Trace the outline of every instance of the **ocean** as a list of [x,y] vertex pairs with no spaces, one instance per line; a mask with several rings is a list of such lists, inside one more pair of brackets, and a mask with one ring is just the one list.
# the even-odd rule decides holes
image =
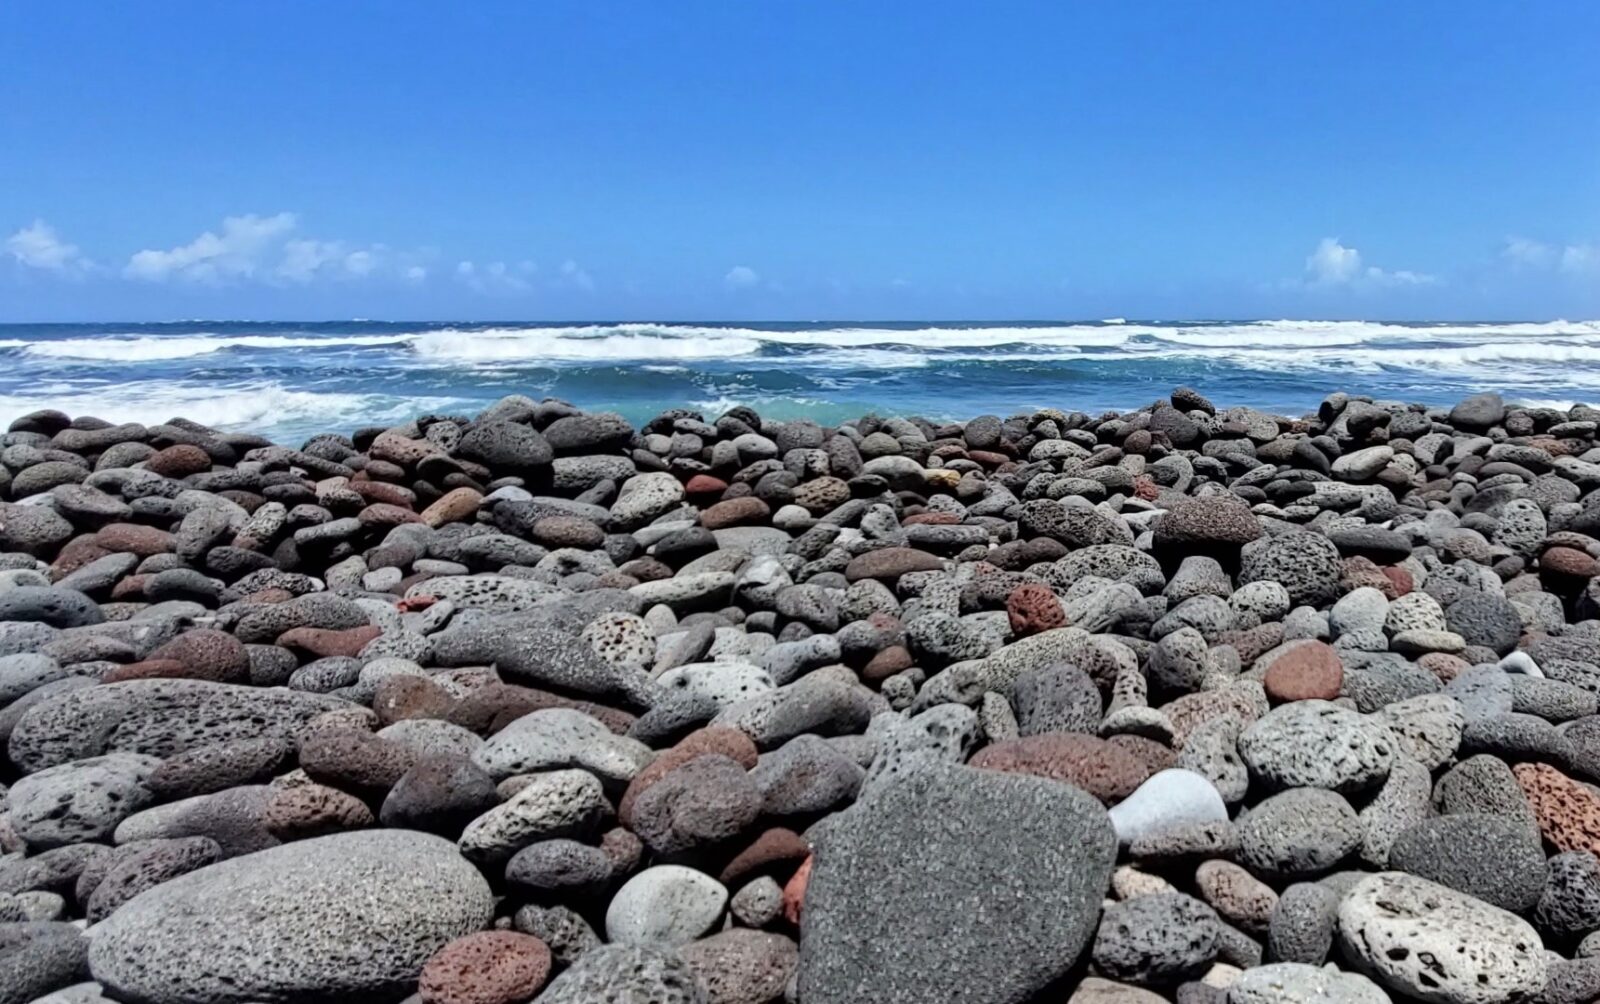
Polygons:
[[1222,405],[1242,404],[1295,415],[1311,411],[1332,390],[1444,405],[1479,390],[1498,389],[1510,399],[1561,406],[1600,401],[1600,321],[1430,324],[1302,321],[1153,322],[1112,319],[1089,322],[582,323],[222,322],[0,325],[0,423],[38,408],[150,424],[181,416],[223,429],[261,431],[282,442],[430,413],[470,414],[503,395],[558,396],[590,410],[616,410],[638,423],[669,407],[694,407],[711,417],[738,403],[768,416],[833,422],[870,413],[955,418],[1049,407],[1092,412],[1141,406],[1187,383]]

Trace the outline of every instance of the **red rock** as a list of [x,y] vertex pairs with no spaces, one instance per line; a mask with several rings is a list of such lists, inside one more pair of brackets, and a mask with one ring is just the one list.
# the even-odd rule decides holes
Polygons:
[[276,789],[269,797],[263,812],[263,823],[271,834],[281,840],[297,840],[368,827],[375,823],[371,811],[360,799],[337,789],[320,784],[311,783]]
[[661,753],[632,779],[617,806],[618,819],[631,827],[633,805],[644,792],[671,771],[702,755],[717,754],[729,757],[748,770],[755,766],[758,756],[755,744],[742,732],[728,727],[708,726],[689,734],[675,746]]
[[456,700],[448,691],[427,677],[408,675],[397,675],[381,680],[374,691],[372,707],[382,725],[410,719],[446,719]]
[[737,888],[752,878],[762,875],[787,875],[799,863],[809,856],[810,848],[804,839],[788,828],[776,827],[764,831],[746,848],[729,861],[720,874],[719,881],[730,888]]
[[400,612],[416,612],[427,609],[437,602],[437,598],[430,595],[422,594],[401,599],[395,602],[395,607]]
[[943,512],[922,512],[907,517],[901,520],[902,526],[915,525],[952,525],[961,523],[962,519],[954,514]]
[[1452,654],[1440,652],[1429,652],[1417,657],[1417,664],[1431,673],[1444,683],[1448,683],[1471,665],[1464,659]]
[[783,912],[786,919],[795,926],[799,926],[802,918],[804,900],[814,858],[808,855],[783,889]]
[[976,450],[969,450],[967,458],[986,467],[994,468],[1010,462],[1010,458],[1004,454],[990,451]]
[[181,479],[189,475],[210,470],[212,465],[211,457],[201,447],[190,444],[179,444],[160,450],[145,460],[145,467],[153,472],[168,478]]
[[871,683],[879,682],[914,665],[914,660],[908,649],[902,645],[891,645],[879,651],[864,666],[861,674],[863,681]]
[[110,595],[110,599],[115,602],[126,601],[140,601],[144,599],[144,589],[148,576],[135,574],[126,577],[118,581],[112,588]]
[[131,553],[145,557],[170,551],[172,546],[172,534],[154,527],[128,523],[112,523],[101,529],[95,535],[95,542],[108,552]]
[[1045,733],[993,744],[979,751],[970,761],[973,767],[1042,777],[1073,784],[1110,805],[1126,797],[1152,773],[1147,765],[1127,750],[1097,737],[1075,733]]
[[1284,637],[1282,622],[1269,621],[1245,630],[1235,630],[1220,632],[1215,644],[1232,646],[1239,655],[1242,664],[1249,666],[1260,656],[1282,644]]
[[493,683],[482,687],[456,702],[449,711],[448,720],[483,735],[492,735],[514,720],[534,711],[550,708],[572,708],[594,717],[615,734],[625,734],[636,720],[635,716],[614,708],[572,699],[537,689],[500,683]]
[[1065,626],[1066,616],[1062,604],[1050,587],[1041,583],[1024,583],[1010,593],[1006,601],[1006,608],[1013,633],[1020,638]]
[[1152,739],[1143,736],[1131,734],[1116,734],[1107,737],[1106,741],[1125,750],[1145,764],[1151,774],[1176,766],[1177,752],[1170,748]]
[[701,525],[710,530],[722,529],[734,526],[764,522],[771,514],[770,506],[763,500],[754,496],[747,496],[725,500],[714,504],[701,512]]
[[483,494],[469,487],[456,487],[427,506],[421,513],[421,521],[432,527],[439,527],[449,523],[469,521],[475,514],[483,501]]
[[423,967],[418,984],[418,994],[423,1004],[520,1004],[533,998],[544,986],[550,974],[552,958],[549,948],[539,938],[516,932],[495,930],[474,933],[452,941],[439,950]]
[[336,656],[355,657],[363,647],[381,634],[381,629],[375,625],[363,625],[358,627],[340,630],[305,627],[295,628],[285,632],[276,639],[276,645],[323,658]]
[[410,510],[414,509],[416,496],[414,492],[399,485],[375,480],[357,478],[348,482],[348,488],[371,503],[383,503]]
[[112,683],[137,679],[166,678],[190,678],[190,673],[183,663],[173,659],[152,659],[115,666],[100,677],[101,683]]
[[728,489],[728,482],[708,474],[701,473],[693,476],[685,483],[685,493],[691,496],[700,496],[719,495]]
[[1540,558],[1540,566],[1547,579],[1566,580],[1586,580],[1600,573],[1600,562],[1585,552],[1570,547],[1556,546],[1544,551]]
[[1600,797],[1587,787],[1545,764],[1521,763],[1511,768],[1531,806],[1541,832],[1547,841],[1561,851],[1586,851],[1600,856]]
[[1408,570],[1400,566],[1384,566],[1381,571],[1391,582],[1393,590],[1390,598],[1395,599],[1408,594],[1413,591],[1415,587],[1414,578]]
[[377,527],[389,527],[411,523],[422,523],[422,517],[408,508],[386,503],[374,503],[361,510],[357,518],[362,524]]
[[614,827],[602,835],[599,847],[611,863],[613,876],[619,878],[630,875],[637,869],[643,858],[645,847],[643,841],[629,830],[619,827]]
[[1343,669],[1339,656],[1331,646],[1319,641],[1308,641],[1291,648],[1274,658],[1267,668],[1263,680],[1263,686],[1269,698],[1276,703],[1304,700],[1333,700],[1338,697],[1342,687]]
[[247,595],[242,599],[254,603],[276,603],[285,602],[294,598],[294,594],[285,589],[277,587],[270,587]]
[[1384,568],[1365,556],[1356,555],[1342,559],[1341,587],[1346,591],[1352,591],[1358,588],[1369,587],[1377,589],[1390,599],[1396,598],[1394,581],[1385,573]]
[[895,582],[901,575],[911,572],[940,570],[944,564],[934,555],[912,548],[892,547],[865,552],[850,560],[845,569],[846,579],[851,582],[869,578]]
[[112,552],[98,542],[95,535],[84,535],[72,539],[65,544],[49,567],[49,577],[52,582],[57,581],[74,571]]
[[150,653],[149,660],[174,660],[184,668],[182,675],[190,678],[229,683],[249,683],[250,665],[248,650],[232,635],[219,630],[202,628],[188,631],[160,646]]
[[1154,501],[1160,496],[1161,486],[1147,475],[1142,475],[1135,478],[1134,487],[1134,496],[1145,501]]

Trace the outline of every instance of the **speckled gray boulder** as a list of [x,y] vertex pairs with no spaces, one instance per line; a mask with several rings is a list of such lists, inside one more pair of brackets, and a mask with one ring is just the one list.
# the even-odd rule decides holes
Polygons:
[[1583,934],[1600,928],[1600,860],[1588,851],[1570,851],[1551,856],[1547,863],[1547,881],[1534,915],[1538,925],[1559,935]]
[[521,623],[517,625],[488,625],[485,629],[493,632],[495,662],[506,681],[600,696],[617,696],[642,705],[650,704],[650,687],[647,675],[633,666],[607,664],[580,635],[539,623]]
[[29,937],[0,941],[0,1004],[28,1004],[53,990],[63,989],[88,977],[87,961],[88,941],[69,924],[52,924]]
[[447,840],[414,832],[385,830],[320,837],[216,864],[158,885],[127,903],[96,928],[90,951],[91,974],[115,994],[149,1004],[310,1004],[403,995],[413,986],[424,962],[445,943],[488,926],[494,908],[489,886]]
[[1239,862],[1255,872],[1269,878],[1296,878],[1317,875],[1334,867],[1360,844],[1363,831],[1356,813],[1342,796],[1334,792],[1317,788],[1296,788],[1274,795],[1255,806],[1238,826],[1240,843]]
[[[831,818],[819,834],[806,896],[798,990],[806,1004],[919,1004],[957,1000],[970,1004],[1020,1004],[1069,970],[1091,937],[1115,856],[1115,839],[1098,802],[1079,789],[1046,780],[932,763],[900,779],[869,787],[854,807]],[[913,872],[903,868],[904,854],[914,847],[921,866]]]
[[1297,962],[1321,966],[1332,948],[1337,920],[1338,895],[1327,886],[1317,882],[1299,882],[1291,885],[1282,892],[1270,918],[1267,949],[1269,958],[1283,962]]
[[1320,534],[1302,531],[1291,532],[1263,538],[1245,545],[1241,553],[1240,584],[1265,580],[1280,583],[1287,589],[1293,604],[1324,605],[1338,596],[1342,562],[1336,546]]
[[12,828],[35,850],[88,841],[106,841],[123,819],[147,805],[154,798],[144,781],[161,762],[158,758],[128,753],[118,753],[57,765],[20,778],[11,788],[8,799]]
[[273,688],[258,688],[187,679],[146,679],[99,685],[75,690],[34,705],[19,720],[9,739],[11,759],[29,773],[54,765],[113,752],[128,752],[163,757],[201,746],[233,740],[270,737],[291,738],[306,721],[320,713],[351,705],[334,697]]
[[488,863],[505,861],[523,846],[541,839],[588,836],[608,806],[600,782],[587,771],[572,769],[533,775],[530,781],[509,799],[475,819],[465,827],[459,840],[460,851],[472,860]]
[[1095,734],[1100,724],[1102,702],[1100,693],[1093,680],[1075,665],[1060,663],[1024,672],[1017,677],[1009,700],[1022,736],[1030,736],[1053,731]]
[[677,953],[643,945],[603,945],[584,952],[573,966],[556,977],[537,999],[538,1004],[708,1004],[708,999],[689,966]]
[[1253,777],[1278,788],[1313,787],[1345,792],[1359,791],[1379,784],[1387,774],[1394,755],[1394,739],[1380,723],[1326,701],[1295,701],[1272,710],[1245,729],[1240,738],[1239,750]]
[[1091,955],[1097,968],[1112,978],[1143,986],[1164,986],[1201,975],[1217,955],[1221,924],[1214,910],[1198,900],[1179,892],[1142,895],[1108,906],[1102,915]]
[[1413,824],[1427,817],[1430,813],[1431,775],[1428,769],[1408,757],[1399,756],[1395,760],[1383,785],[1359,814],[1362,831],[1361,854],[1364,861],[1379,867],[1386,866],[1390,849],[1398,835]]
[[1376,714],[1376,718],[1386,726],[1400,745],[1401,752],[1431,770],[1440,766],[1452,757],[1459,746],[1466,723],[1465,715],[1459,702],[1444,694],[1425,694],[1388,704]]
[[1401,832],[1389,850],[1388,866],[1433,881],[1512,912],[1522,913],[1539,901],[1546,884],[1546,863],[1538,837],[1520,820],[1480,814],[1462,814],[1423,819]]
[[1528,923],[1517,916],[1431,881],[1397,872],[1385,872],[1363,879],[1343,898],[1339,910],[1339,939],[1346,956],[1388,989],[1415,999],[1451,1004],[1495,1004],[1536,994],[1545,986],[1548,964],[1539,935]]

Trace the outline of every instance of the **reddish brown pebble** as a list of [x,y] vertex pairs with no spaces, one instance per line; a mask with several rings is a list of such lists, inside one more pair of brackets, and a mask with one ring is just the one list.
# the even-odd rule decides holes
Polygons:
[[728,483],[722,479],[706,474],[696,474],[685,483],[685,492],[692,496],[719,495],[728,489]]
[[995,743],[981,750],[970,761],[973,767],[1036,776],[1069,783],[1085,790],[1109,805],[1126,797],[1152,773],[1147,764],[1125,749],[1097,737],[1074,733],[1046,733],[1038,735]]
[[180,675],[192,678],[227,683],[247,683],[250,676],[250,662],[246,647],[232,635],[219,630],[202,628],[189,631],[156,648],[149,656],[149,660],[174,660],[181,664],[184,670]]
[[386,503],[375,503],[364,508],[358,515],[358,520],[364,525],[375,527],[391,527],[404,524],[422,522],[421,516],[408,508]]
[[914,660],[907,648],[901,645],[892,645],[881,650],[870,659],[862,670],[862,679],[867,682],[879,682],[914,665]]
[[720,754],[729,757],[748,770],[755,766],[758,756],[755,744],[742,732],[728,727],[712,726],[697,730],[687,736],[672,748],[661,753],[633,778],[618,804],[618,818],[626,825],[631,823],[631,811],[634,803],[642,793],[672,770],[701,755]]
[[715,503],[701,513],[701,525],[708,529],[714,530],[764,521],[771,513],[770,506],[762,499],[752,496],[744,496]]
[[932,554],[911,548],[895,548],[891,547],[866,552],[850,560],[844,571],[847,580],[853,582],[863,579],[898,580],[900,576],[910,572],[940,570],[944,564]]
[[325,785],[312,783],[280,788],[272,792],[263,811],[263,823],[269,832],[280,840],[304,839],[371,826],[375,820],[369,808],[359,799],[347,793]]
[[1262,682],[1268,698],[1277,703],[1305,700],[1333,700],[1339,696],[1343,679],[1343,667],[1338,655],[1332,647],[1320,641],[1309,641],[1293,647],[1274,658],[1267,668]]
[[1600,856],[1600,797],[1587,787],[1545,764],[1521,763],[1511,768],[1532,808],[1540,830],[1547,841],[1561,851],[1586,851]]
[[447,493],[426,507],[421,514],[421,521],[432,527],[439,527],[449,523],[463,522],[472,518],[481,504],[483,497],[481,493],[469,487],[458,487]]
[[323,658],[336,656],[353,657],[382,632],[376,625],[364,625],[359,627],[338,630],[304,627],[291,629],[278,636],[276,644],[282,647],[304,652]]
[[538,938],[517,932],[496,930],[478,932],[452,941],[437,952],[423,967],[418,984],[419,997],[424,1004],[515,1004],[531,999],[543,988],[550,974],[552,959],[549,948]]
[[1570,547],[1556,546],[1544,551],[1540,558],[1540,567],[1546,579],[1577,581],[1589,579],[1600,573],[1600,562],[1585,552]]
[[775,827],[764,831],[725,865],[719,876],[719,881],[731,888],[735,888],[756,877],[763,875],[772,875],[781,879],[791,874],[793,869],[810,854],[810,848],[806,841],[792,830],[782,827]]
[[1440,652],[1429,652],[1418,657],[1417,665],[1431,673],[1443,683],[1447,683],[1454,679],[1461,672],[1470,667],[1470,663],[1456,655]]
[[99,530],[94,537],[95,543],[109,552],[131,553],[144,557],[171,551],[173,537],[170,533],[153,527],[127,523],[113,523]]
[[190,444],[178,444],[158,451],[146,459],[145,467],[154,473],[170,478],[181,479],[189,475],[211,470],[212,460],[203,448]]
[[1383,566],[1382,571],[1385,576],[1390,579],[1393,588],[1389,598],[1398,598],[1409,594],[1415,588],[1413,575],[1406,569],[1399,566]]
[[1050,587],[1040,583],[1025,583],[1011,592],[1006,601],[1006,608],[1013,633],[1020,638],[1065,626],[1066,616],[1062,604]]

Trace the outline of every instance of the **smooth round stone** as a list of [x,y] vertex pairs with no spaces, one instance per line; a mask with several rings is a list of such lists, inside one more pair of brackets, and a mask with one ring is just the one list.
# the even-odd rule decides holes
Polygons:
[[409,831],[378,831],[316,838],[224,861],[160,884],[127,902],[96,928],[89,955],[92,975],[116,995],[153,1004],[270,1001],[339,1004],[352,998],[398,997],[410,991],[428,959],[448,942],[486,927],[493,916],[493,898],[485,879],[444,839]]
[[1195,771],[1170,767],[1153,775],[1109,811],[1110,820],[1120,842],[1126,844],[1176,827],[1228,821],[1228,811],[1222,797],[1210,780]]
[[1267,944],[1269,956],[1274,960],[1322,965],[1332,948],[1337,920],[1338,895],[1326,885],[1316,882],[1300,882],[1287,887],[1280,896],[1269,921]]
[[608,941],[615,944],[647,944],[671,947],[687,944],[710,930],[721,917],[730,895],[724,886],[703,872],[678,865],[658,865],[638,873],[618,890],[606,912],[605,924]]
[[1297,962],[1278,962],[1245,970],[1227,991],[1227,1004],[1388,1004],[1389,996],[1370,980],[1360,975]]
[[1388,989],[1416,999],[1451,1004],[1498,1004],[1538,993],[1546,984],[1548,964],[1539,934],[1522,918],[1434,882],[1397,872],[1385,872],[1363,879],[1343,898],[1339,910],[1339,940],[1344,953]]
[[748,663],[727,661],[719,662],[693,663],[676,667],[661,674],[655,681],[659,688],[668,694],[679,693],[712,701],[721,708],[775,688],[772,674],[765,669]]
[[1334,867],[1360,845],[1363,831],[1359,818],[1346,800],[1337,793],[1318,788],[1296,788],[1270,797],[1253,808],[1238,826],[1240,844],[1239,861],[1256,873],[1270,877],[1292,878],[1319,874]]
[[1252,775],[1278,788],[1310,787],[1349,792],[1372,787],[1386,776],[1394,755],[1394,738],[1385,729],[1358,713],[1325,701],[1297,701],[1274,709],[1250,725],[1240,736],[1239,750]]

